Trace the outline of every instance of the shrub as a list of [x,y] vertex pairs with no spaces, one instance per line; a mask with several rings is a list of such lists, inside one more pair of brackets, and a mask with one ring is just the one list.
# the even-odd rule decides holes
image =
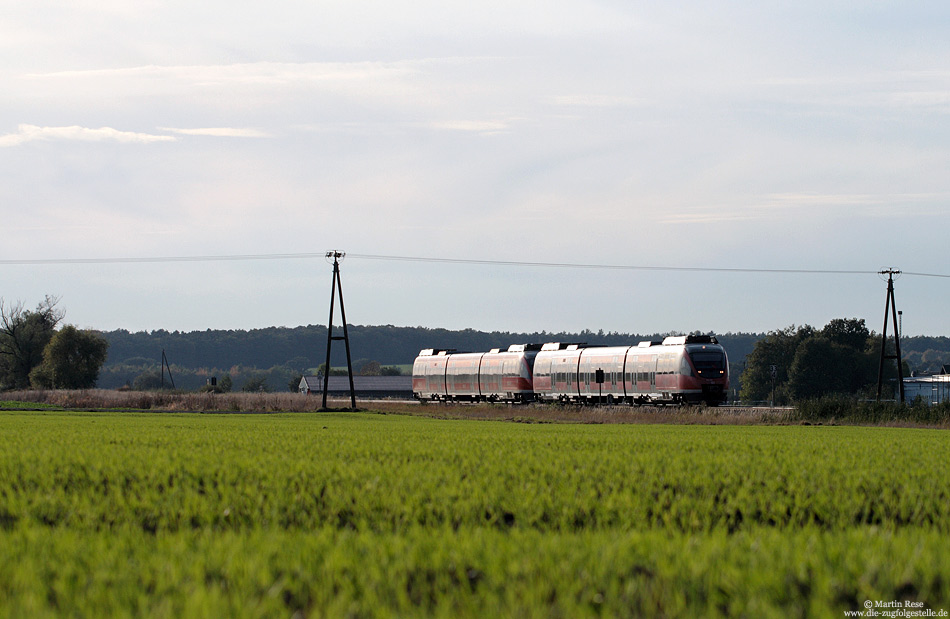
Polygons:
[[830,396],[801,401],[795,407],[787,416],[787,421],[828,422],[836,422],[854,424],[892,424],[909,423],[929,425],[950,425],[950,402],[929,405],[919,399],[909,404],[863,400],[841,396]]

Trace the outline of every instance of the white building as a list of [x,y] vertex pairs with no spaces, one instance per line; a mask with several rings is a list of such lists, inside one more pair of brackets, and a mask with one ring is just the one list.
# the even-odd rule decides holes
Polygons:
[[924,403],[938,403],[950,401],[950,375],[948,366],[944,366],[943,371],[938,375],[912,377],[903,379],[906,402],[912,402],[919,396]]

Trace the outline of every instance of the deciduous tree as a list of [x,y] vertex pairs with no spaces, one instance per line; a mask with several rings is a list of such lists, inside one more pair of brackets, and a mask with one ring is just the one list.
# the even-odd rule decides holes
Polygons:
[[381,365],[376,361],[372,360],[363,364],[358,371],[358,375],[363,376],[381,376]]
[[144,371],[135,378],[132,384],[132,389],[139,391],[154,390],[162,387],[162,378],[159,370],[152,368]]
[[815,329],[807,324],[797,328],[793,325],[783,329],[770,332],[756,344],[753,350],[746,358],[746,367],[741,378],[742,385],[740,395],[743,401],[767,401],[771,399],[773,382],[771,367],[775,367],[775,403],[786,403],[790,397],[787,389],[788,375],[800,343],[815,334]]
[[756,344],[746,360],[746,368],[742,375],[742,399],[749,401],[762,401],[770,399],[772,384],[771,367],[775,366],[775,403],[784,403],[835,394],[856,394],[876,383],[879,346],[875,348],[874,339],[862,319],[833,319],[820,332],[807,325],[796,330],[793,326],[783,330],[770,333]]
[[34,311],[26,310],[21,301],[8,306],[0,298],[0,387],[11,388],[27,388],[30,384],[30,374],[43,360],[43,352],[53,336],[56,327],[64,316],[64,312],[55,307],[60,299],[47,295]]
[[846,346],[855,350],[862,351],[866,350],[870,333],[865,323],[865,319],[852,318],[850,319],[833,319],[821,330],[821,334],[832,342]]
[[271,390],[267,384],[266,375],[258,374],[249,377],[241,388],[242,392],[270,392]]
[[64,389],[81,389],[94,387],[98,378],[99,372],[107,356],[108,342],[94,331],[78,329],[71,325],[67,325],[53,335],[43,352],[43,362],[30,373],[31,383],[34,387]]

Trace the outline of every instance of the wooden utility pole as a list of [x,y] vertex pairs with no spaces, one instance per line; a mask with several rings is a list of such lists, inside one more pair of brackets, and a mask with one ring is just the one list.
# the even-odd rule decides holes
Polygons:
[[[338,250],[333,250],[326,253],[326,259],[333,259],[333,281],[331,287],[331,298],[328,329],[327,349],[324,376],[322,407],[326,409],[327,405],[331,352],[331,345],[334,340],[343,340],[345,345],[351,404],[351,408],[355,410],[356,406],[355,392],[350,351],[340,275],[339,262],[346,254]],[[337,294],[339,295],[339,300],[343,331],[343,337],[333,337],[333,328],[334,302]]]
[[166,355],[165,351],[163,348],[162,353],[161,380],[162,390],[165,391],[165,372],[167,368],[169,381],[171,382],[172,389],[176,389],[170,368]]
[[[904,393],[902,362],[900,344],[900,333],[898,325],[898,314],[894,294],[893,280],[895,275],[901,275],[901,270],[891,268],[879,271],[879,275],[887,275],[888,286],[881,345],[877,391],[877,400],[881,401],[883,382],[883,376],[885,359],[895,359],[897,367],[897,377],[900,403],[905,403],[905,391]],[[890,314],[893,324],[896,354],[891,355],[886,354],[888,319]]]

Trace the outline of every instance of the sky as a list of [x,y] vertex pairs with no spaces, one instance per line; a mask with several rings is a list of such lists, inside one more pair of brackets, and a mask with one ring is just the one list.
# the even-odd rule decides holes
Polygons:
[[243,329],[328,323],[332,278],[327,250],[347,252],[340,266],[347,321],[352,324],[468,328],[491,331],[758,332],[855,316],[881,332],[888,284],[877,272],[891,267],[904,272],[894,285],[905,334],[949,335],[950,227],[950,3],[938,1],[738,0],[719,2],[565,1],[236,1],[2,0],[4,18],[0,24],[0,298],[33,307],[48,294],[58,297],[68,323],[84,328],[143,330]]

